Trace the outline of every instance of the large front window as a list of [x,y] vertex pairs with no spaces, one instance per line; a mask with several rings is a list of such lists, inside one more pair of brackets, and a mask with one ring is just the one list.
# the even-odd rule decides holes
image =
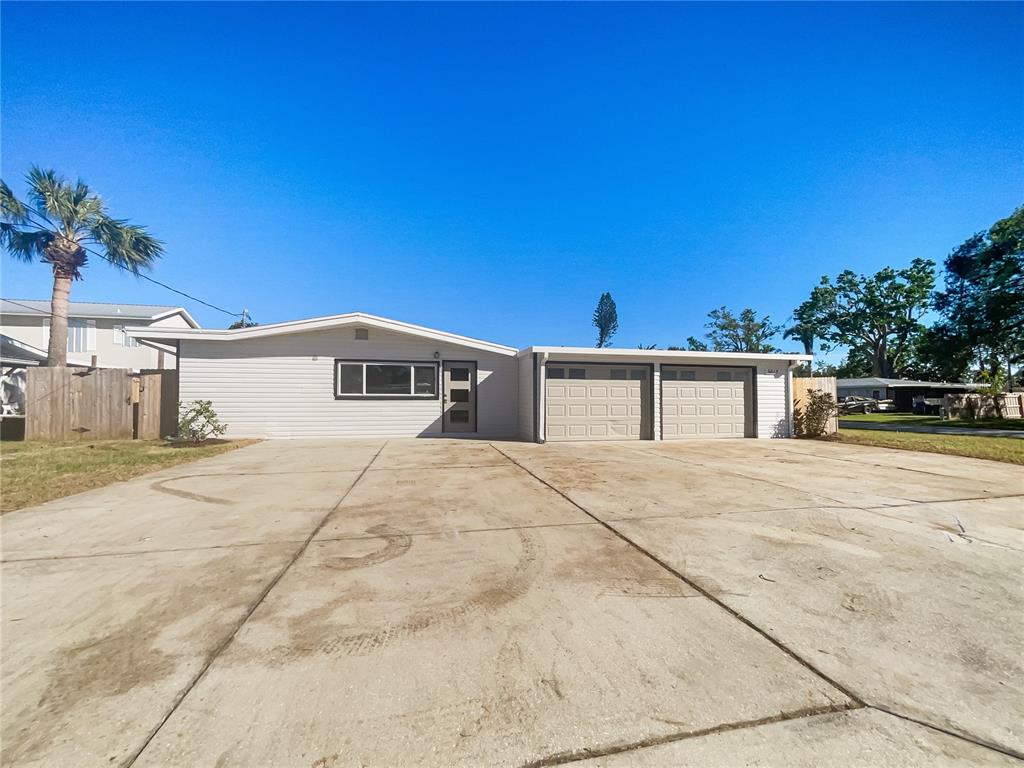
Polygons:
[[437,398],[437,373],[438,367],[436,363],[409,363],[354,361],[336,361],[336,394],[337,398]]

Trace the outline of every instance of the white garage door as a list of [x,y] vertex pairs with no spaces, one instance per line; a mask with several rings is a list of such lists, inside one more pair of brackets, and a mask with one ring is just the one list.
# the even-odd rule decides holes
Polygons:
[[752,379],[750,369],[701,367],[663,366],[661,372],[662,439],[705,438],[719,438],[753,436],[752,415],[750,405],[752,401]]
[[650,369],[646,367],[556,364],[549,363],[546,368],[546,405],[545,409],[546,439],[554,441],[563,440],[612,440],[645,439],[650,437],[651,414],[650,395]]

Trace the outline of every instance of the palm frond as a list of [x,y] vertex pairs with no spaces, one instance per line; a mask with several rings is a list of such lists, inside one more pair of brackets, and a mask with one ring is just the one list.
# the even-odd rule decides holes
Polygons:
[[33,165],[26,177],[29,187],[28,198],[36,213],[52,224],[55,218],[64,224],[66,235],[73,227],[73,205],[70,184],[51,169],[45,170]]
[[53,234],[45,230],[32,229],[26,230],[11,222],[1,222],[0,227],[0,245],[16,259],[27,262],[43,257],[46,248],[53,240]]
[[136,273],[141,269],[149,269],[163,253],[163,243],[151,235],[142,227],[123,220],[117,220],[101,214],[89,228],[91,238],[105,249],[107,257],[112,263]]
[[28,212],[24,203],[17,199],[10,187],[2,180],[0,180],[0,218],[5,222],[12,224],[25,224],[27,221],[27,216]]

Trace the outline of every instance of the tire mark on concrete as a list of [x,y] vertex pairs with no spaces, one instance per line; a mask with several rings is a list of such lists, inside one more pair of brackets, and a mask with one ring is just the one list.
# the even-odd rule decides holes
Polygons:
[[316,524],[285,565],[277,571],[229,632],[204,660],[200,669],[174,699],[165,713],[135,751],[119,765],[123,768],[132,768],[142,754],[183,702],[206,675],[213,664],[234,641],[240,631],[285,575],[305,552],[318,533],[323,529],[329,519],[340,507],[387,445],[385,441],[353,481]]
[[168,487],[164,484],[176,481],[188,479],[194,477],[211,476],[209,475],[182,475],[154,482],[150,486],[152,490],[187,499],[211,504],[222,505],[235,505],[236,501],[219,498]]
[[342,593],[338,598],[289,620],[290,641],[260,654],[261,664],[283,665],[294,659],[314,654],[355,656],[366,655],[425,631],[462,621],[476,613],[496,611],[517,600],[529,590],[539,571],[544,546],[527,531],[516,530],[520,545],[520,554],[514,566],[501,581],[483,586],[455,604],[420,610],[403,619],[372,630],[346,633],[345,628],[331,621],[332,614],[349,601],[348,593]]
[[366,532],[376,538],[384,539],[386,545],[381,549],[359,557],[351,557],[337,556],[325,560],[324,565],[329,568],[341,571],[363,568],[385,562],[405,554],[410,548],[412,544],[411,536],[385,523],[368,528]]

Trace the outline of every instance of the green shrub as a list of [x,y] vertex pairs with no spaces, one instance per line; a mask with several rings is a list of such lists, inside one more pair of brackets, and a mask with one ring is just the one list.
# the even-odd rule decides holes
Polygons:
[[226,432],[227,425],[221,423],[212,406],[212,401],[206,400],[198,400],[190,403],[179,402],[178,439],[194,443],[201,443],[212,437],[218,437]]
[[794,425],[797,436],[810,438],[821,437],[825,435],[829,419],[837,413],[837,404],[831,393],[814,390],[808,390],[805,394],[805,399],[802,407],[795,408],[794,415]]

